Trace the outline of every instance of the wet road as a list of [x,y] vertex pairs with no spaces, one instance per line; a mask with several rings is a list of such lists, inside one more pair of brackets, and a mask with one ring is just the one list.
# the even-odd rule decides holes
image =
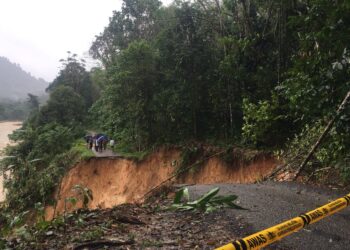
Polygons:
[[[249,229],[246,236],[250,234],[264,229],[280,223],[286,220],[291,219],[305,212],[312,210],[344,195],[350,192],[313,187],[296,183],[279,183],[269,182],[261,184],[226,184],[202,185],[188,186],[193,199],[215,187],[220,187],[220,194],[234,194],[239,196],[238,201],[239,205],[249,209],[248,211],[240,210],[230,210],[233,216],[244,221]],[[335,214],[305,228],[298,232],[291,235],[272,245],[269,249],[315,249],[319,250],[340,249],[338,250],[350,249],[350,206],[339,213]]]
[[101,151],[103,152],[98,152],[93,149],[92,150],[96,157],[116,157],[119,155],[117,154],[110,149],[106,148],[108,149]]

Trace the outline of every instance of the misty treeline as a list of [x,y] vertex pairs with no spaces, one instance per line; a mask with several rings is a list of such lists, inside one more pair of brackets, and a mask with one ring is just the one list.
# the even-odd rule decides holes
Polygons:
[[38,79],[23,70],[19,65],[12,63],[6,58],[0,56],[0,121],[7,120],[24,120],[27,118],[33,107],[33,98],[36,98],[39,103],[44,103],[47,98],[44,94],[45,87],[47,87],[47,83],[42,79]]
[[[52,194],[60,178],[79,156],[74,149],[76,140],[82,137],[86,129],[97,128],[116,140],[118,145],[129,150],[145,150],[161,144],[178,144],[193,141],[216,143],[223,145],[239,144],[251,147],[277,149],[287,160],[300,161],[320,135],[350,87],[350,2],[345,0],[280,0],[226,0],[222,2],[218,0],[177,1],[165,8],[158,0],[124,0],[121,11],[114,11],[109,24],[96,38],[90,50],[92,56],[101,62],[101,67],[87,71],[84,62],[71,52],[62,62],[62,69],[47,90],[51,96],[45,105],[35,108],[21,129],[11,136],[18,144],[6,148],[6,154],[12,156],[1,161],[2,170],[11,170],[11,178],[5,179],[5,186],[8,190],[6,206],[11,211],[22,211],[31,207],[38,202],[45,205],[52,203]],[[348,107],[335,124],[324,142],[311,161],[312,167],[333,166],[338,167],[343,176],[350,179],[350,113]]]
[[27,94],[30,93],[33,95],[42,96],[44,93],[44,91],[48,84],[47,82],[40,78],[38,79],[33,76],[29,73],[24,71],[20,66],[20,65],[10,62],[7,58],[0,56],[0,103],[16,103],[22,102],[28,97]]
[[0,121],[11,120],[18,120],[22,121],[27,119],[31,113],[36,111],[38,110],[40,105],[42,105],[46,103],[48,97],[45,95],[38,96],[28,93],[26,99],[20,100],[16,100],[4,99],[0,100]]
[[26,119],[26,118],[30,112],[30,110],[28,106],[28,103],[24,101],[13,101],[8,100],[6,101],[0,101],[0,121],[9,120],[22,120]]

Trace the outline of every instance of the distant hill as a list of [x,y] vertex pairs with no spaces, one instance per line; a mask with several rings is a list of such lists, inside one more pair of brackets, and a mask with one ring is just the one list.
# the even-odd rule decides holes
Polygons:
[[45,93],[45,88],[49,85],[46,81],[40,78],[38,79],[34,77],[29,73],[25,72],[19,65],[11,62],[6,58],[0,56],[0,101],[7,100],[19,100],[26,99],[29,92],[35,95],[41,95]]

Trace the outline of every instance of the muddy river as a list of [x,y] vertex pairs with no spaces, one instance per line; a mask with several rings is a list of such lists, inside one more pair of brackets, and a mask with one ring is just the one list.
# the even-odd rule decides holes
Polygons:
[[[6,147],[6,145],[10,143],[8,136],[10,134],[15,130],[21,127],[21,122],[15,121],[8,121],[6,122],[0,122],[0,153],[2,149]],[[3,178],[1,174],[0,177],[0,201],[3,201],[5,197],[2,183]],[[1,154],[0,156],[1,158]]]

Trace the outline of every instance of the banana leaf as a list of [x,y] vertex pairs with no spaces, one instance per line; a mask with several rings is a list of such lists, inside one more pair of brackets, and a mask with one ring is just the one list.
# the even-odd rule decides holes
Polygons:
[[189,202],[186,204],[191,205],[197,205],[201,206],[201,207],[207,203],[218,193],[220,189],[217,187],[211,190],[207,193],[205,194],[200,198],[199,199],[192,202]]

